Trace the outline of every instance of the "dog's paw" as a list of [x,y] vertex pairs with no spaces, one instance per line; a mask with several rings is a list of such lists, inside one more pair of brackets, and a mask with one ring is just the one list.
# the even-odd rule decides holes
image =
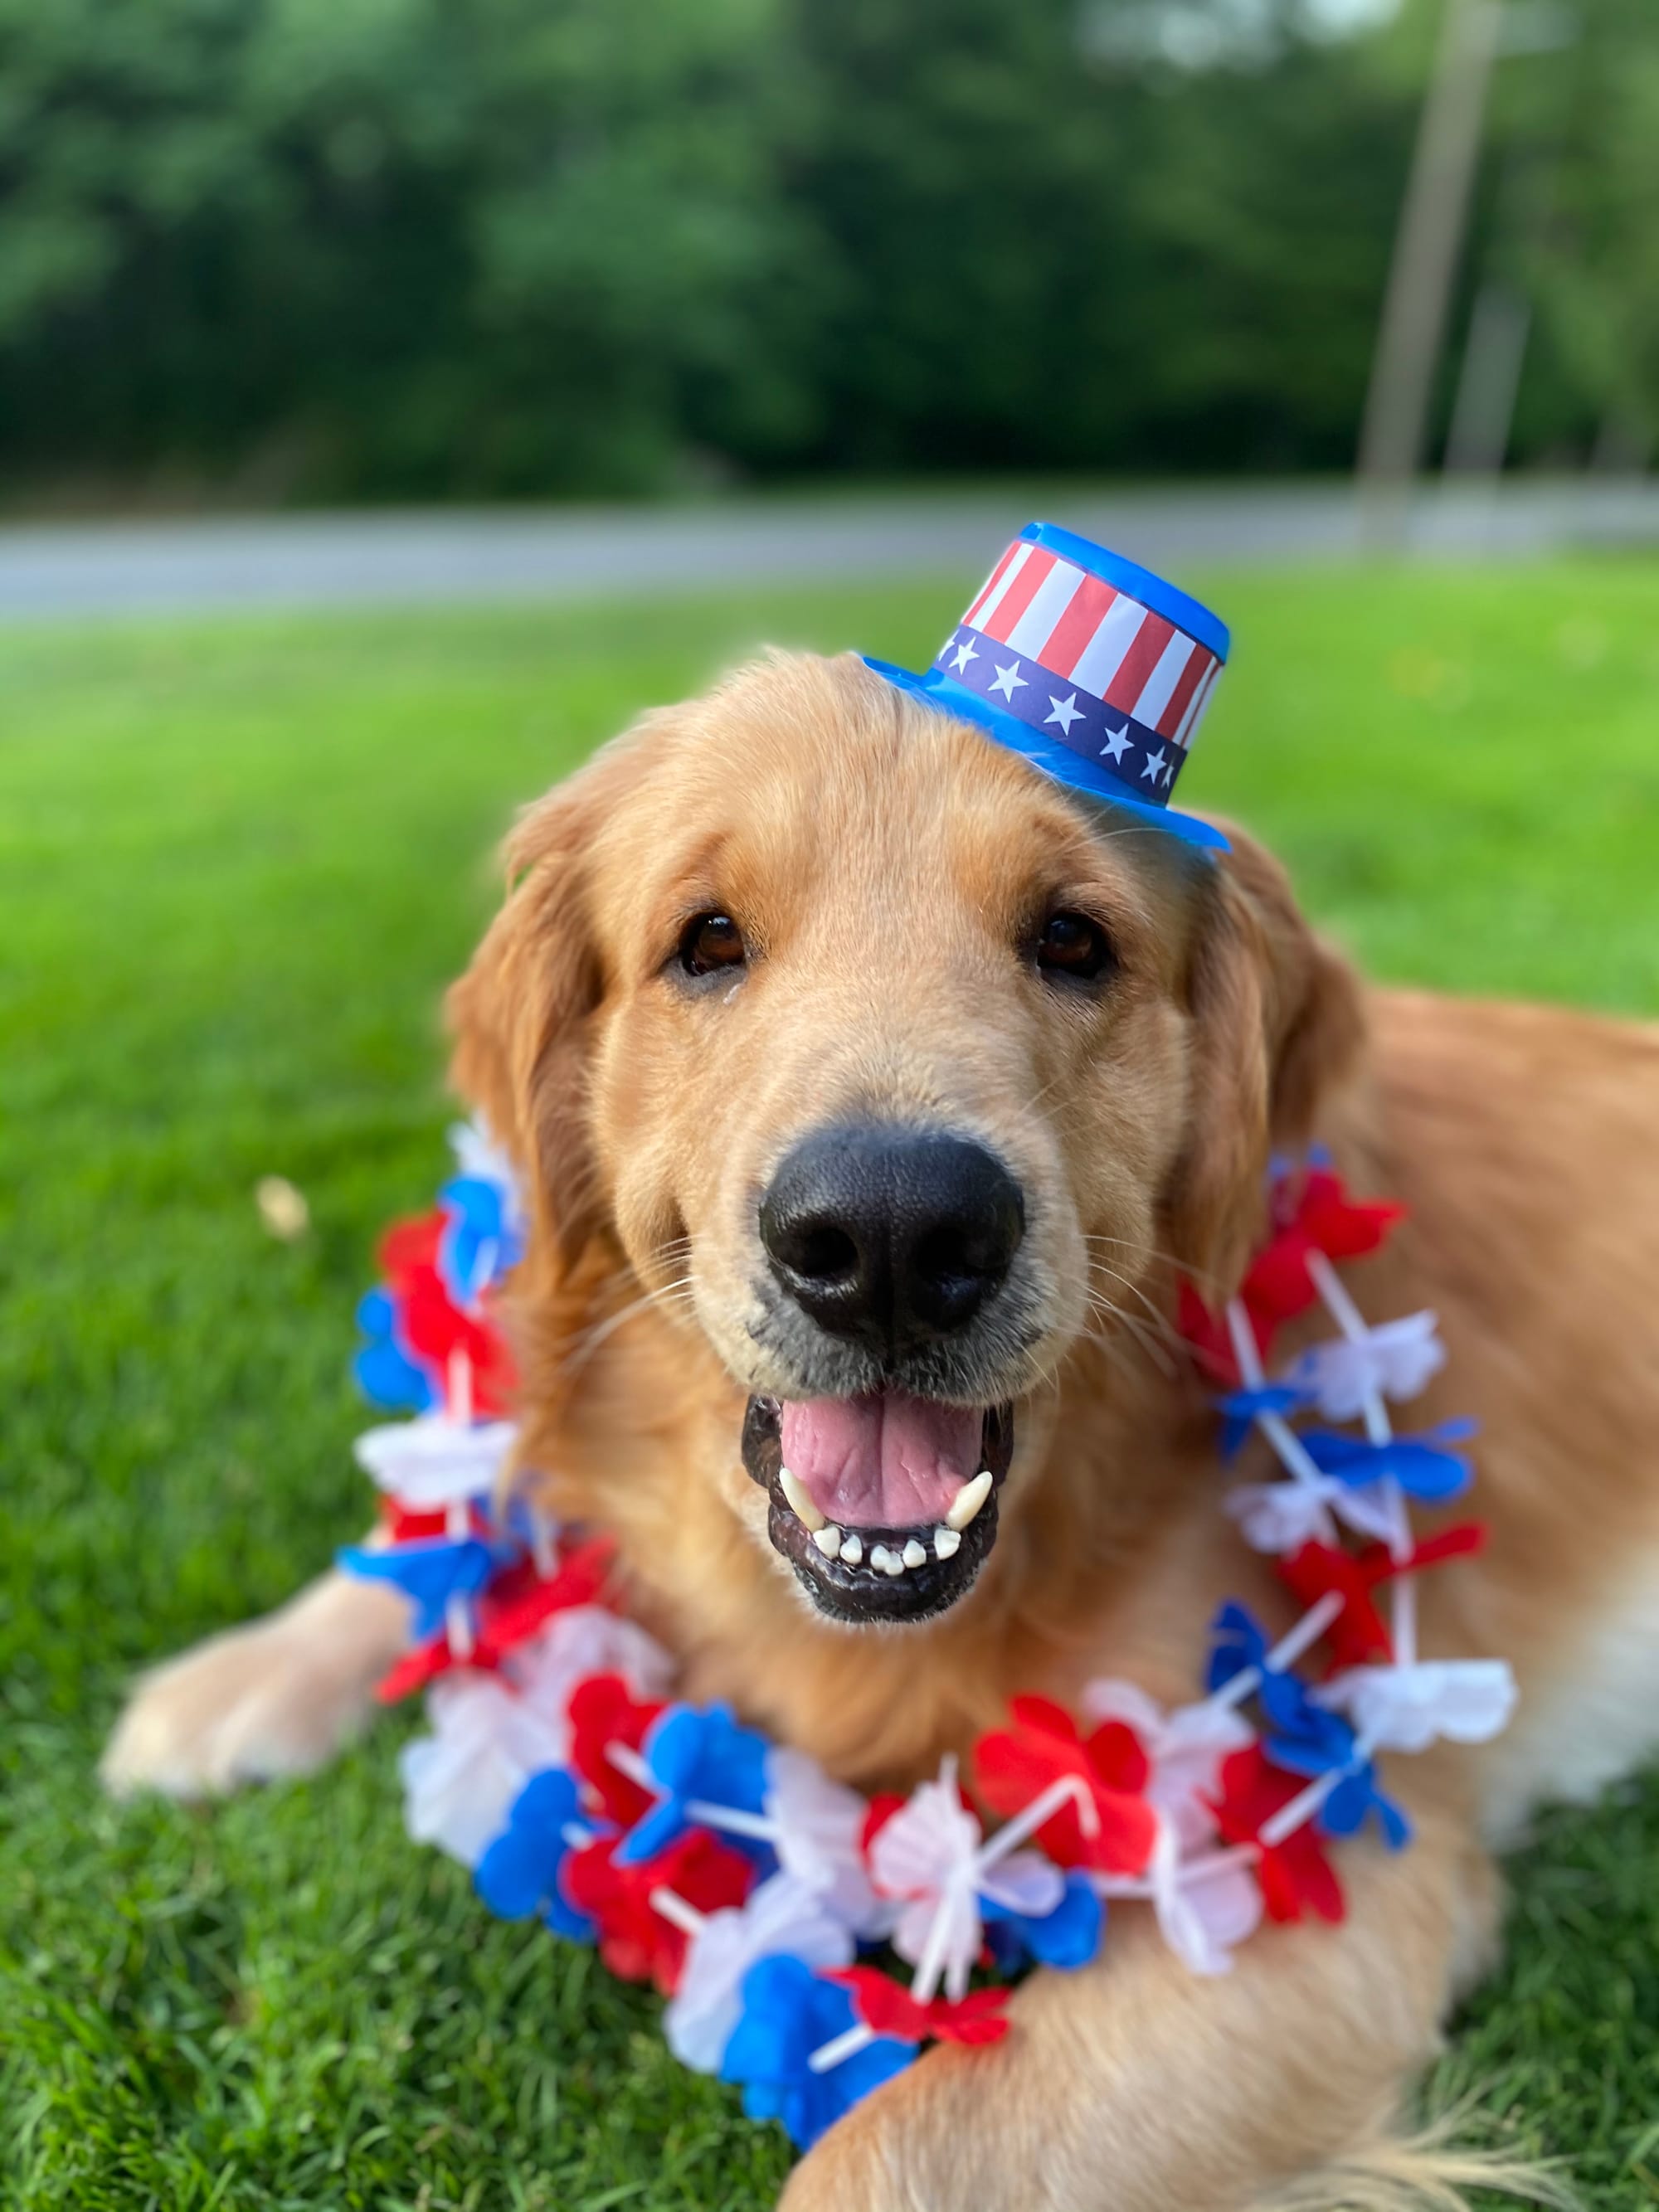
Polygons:
[[345,1595],[331,1581],[273,1616],[215,1637],[153,1671],[141,1680],[111,1737],[99,1769],[104,1785],[118,1797],[149,1790],[185,1800],[224,1795],[243,1784],[303,1775],[325,1764],[362,1726],[374,1709],[374,1684],[404,1643],[404,1612],[395,1594],[358,1583]]

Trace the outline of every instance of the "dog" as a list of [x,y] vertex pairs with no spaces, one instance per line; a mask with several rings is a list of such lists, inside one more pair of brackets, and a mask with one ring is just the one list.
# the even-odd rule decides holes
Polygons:
[[[1239,831],[1217,860],[1075,798],[973,728],[908,700],[851,657],[771,654],[692,702],[651,714],[524,815],[509,842],[507,901],[450,997],[456,1082],[515,1158],[532,1224],[510,1307],[522,1391],[520,1457],[554,1513],[614,1535],[630,1610],[678,1654],[686,1696],[718,1698],[863,1789],[911,1787],[1033,1690],[1064,1701],[1104,1672],[1175,1702],[1198,1690],[1205,1623],[1229,1595],[1288,1626],[1286,1598],[1221,1510],[1209,1395],[1169,1327],[1182,1277],[1218,1307],[1261,1236],[1269,1156],[1322,1142],[1352,1188],[1404,1200],[1410,1219],[1351,1282],[1370,1319],[1433,1307],[1450,1354],[1425,1413],[1474,1412],[1488,1550],[1425,1580],[1420,1632],[1426,1654],[1506,1656],[1521,1688],[1517,1720],[1498,1741],[1386,1764],[1417,1837],[1401,1856],[1361,1840],[1341,1847],[1345,1923],[1265,1927],[1221,1980],[1192,1978],[1139,1907],[1121,1906],[1093,1968],[1031,1977],[1012,1998],[1013,2033],[988,2051],[935,2050],[843,2118],[793,2172],[787,2210],[1178,2212],[1382,2201],[1457,2179],[1455,2157],[1405,2148],[1391,2130],[1451,2008],[1493,1959],[1502,1892],[1495,1856],[1543,1798],[1589,1798],[1659,1740],[1659,1031],[1571,1012],[1370,988],[1301,916],[1279,865]],[[109,1785],[200,1795],[316,1766],[367,1717],[374,1680],[404,1644],[404,1607],[386,1589],[328,1574],[286,1608],[165,1665],[139,1688],[106,1754]],[[993,1480],[958,1537],[899,1574],[871,1563],[874,1533],[945,1525],[980,1469]],[[808,1541],[813,1513],[865,1538],[861,1559]]]

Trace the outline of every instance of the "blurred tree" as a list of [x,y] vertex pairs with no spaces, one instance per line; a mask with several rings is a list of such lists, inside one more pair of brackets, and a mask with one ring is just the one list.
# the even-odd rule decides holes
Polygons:
[[0,0],[0,434],[15,463],[143,462],[176,454],[222,462],[280,433],[313,488],[343,492],[611,487],[659,482],[683,442],[687,387],[712,382],[758,442],[795,435],[811,397],[763,345],[806,304],[796,216],[779,185],[776,146],[788,131],[793,88],[770,0]]
[[1267,65],[1253,40],[1242,64],[1195,76],[1146,63],[1109,35],[1127,9],[1093,9],[1085,36],[1073,0],[802,0],[808,35],[823,77],[847,88],[827,120],[804,189],[833,240],[847,282],[824,378],[832,427],[823,458],[866,466],[1003,464],[1206,468],[1342,465],[1349,459],[1412,115],[1410,95],[1366,74],[1353,52],[1286,39]]
[[[0,483],[166,475],[299,496],[508,495],[666,488],[730,471],[1346,466],[1352,447],[1437,0],[1407,0],[1398,21],[1339,40],[1303,0],[0,0]],[[1568,0],[1589,27],[1564,68],[1517,63],[1493,158],[1538,187],[1486,196],[1477,262],[1508,258],[1536,298],[1541,337],[1522,386],[1522,439],[1541,451],[1610,409],[1650,426],[1659,397],[1659,93],[1652,0]]]

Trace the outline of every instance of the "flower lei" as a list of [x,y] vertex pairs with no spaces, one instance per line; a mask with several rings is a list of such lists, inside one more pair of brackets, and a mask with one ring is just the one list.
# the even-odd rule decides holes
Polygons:
[[[1260,1920],[1341,1919],[1344,1900],[1328,1844],[1370,1826],[1395,1850],[1411,1829],[1378,1778],[1376,1753],[1488,1740],[1507,1723],[1516,1692],[1505,1662],[1419,1657],[1416,1577],[1482,1545],[1478,1522],[1413,1541],[1409,1501],[1445,1504],[1469,1486],[1466,1422],[1399,1436],[1387,1407],[1417,1395],[1445,1360],[1430,1312],[1368,1326],[1334,1267],[1376,1250],[1403,1209],[1351,1200],[1325,1155],[1273,1172],[1270,1235],[1220,1317],[1182,1285],[1180,1326],[1219,1396],[1224,1461],[1259,1432],[1280,1467],[1279,1480],[1234,1485],[1221,1502],[1306,1610],[1276,1642],[1243,1604],[1224,1603],[1212,1623],[1204,1698],[1167,1711],[1128,1681],[1089,1681],[1075,1713],[1041,1696],[1015,1698],[1006,1726],[979,1739],[964,1790],[951,1757],[907,1798],[865,1797],[715,1706],[672,1702],[671,1656],[605,1601],[610,1547],[500,1494],[514,1431],[504,1416],[514,1376],[492,1301],[523,1249],[524,1224],[509,1165],[479,1129],[453,1132],[459,1170],[428,1216],[393,1228],[380,1248],[386,1282],[362,1304],[356,1375],[371,1398],[415,1415],[361,1437],[356,1455],[383,1493],[380,1540],[341,1555],[349,1571],[396,1586],[410,1603],[415,1644],[380,1686],[388,1700],[428,1684],[430,1732],[401,1755],[409,1830],[467,1864],[489,1908],[596,1946],[611,1971],[665,1993],[666,2040],[684,2063],[739,2084],[750,2117],[779,2119],[801,2148],[932,2041],[986,2045],[1009,2032],[1007,1979],[1034,1963],[1071,1972],[1097,1956],[1110,1900],[1146,1899],[1169,1944],[1197,1974],[1221,1974]],[[1340,1332],[1269,1376],[1274,1333],[1320,1302]],[[1322,1643],[1330,1666],[1316,1683],[1294,1670]]]

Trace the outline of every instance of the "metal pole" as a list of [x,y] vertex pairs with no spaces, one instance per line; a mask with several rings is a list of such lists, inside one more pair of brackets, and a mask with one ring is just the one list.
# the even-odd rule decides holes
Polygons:
[[1459,384],[1445,447],[1443,469],[1446,475],[1498,478],[1502,473],[1509,447],[1531,320],[1531,309],[1525,297],[1503,283],[1490,281],[1482,285],[1475,299]]
[[1462,246],[1490,82],[1503,20],[1502,0],[1448,0],[1440,45],[1424,108],[1395,248],[1362,429],[1358,471],[1370,534],[1397,544],[1406,533],[1410,488],[1422,465],[1434,376],[1443,340],[1450,295]]

